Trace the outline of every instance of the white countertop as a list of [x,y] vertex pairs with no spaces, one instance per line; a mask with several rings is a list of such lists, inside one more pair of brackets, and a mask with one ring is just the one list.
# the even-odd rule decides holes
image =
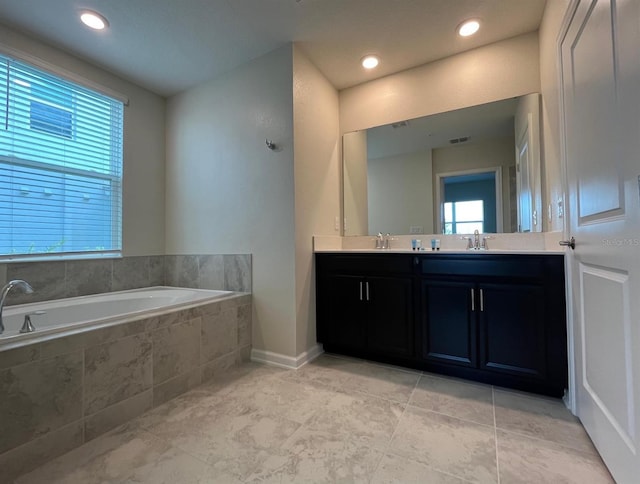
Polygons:
[[561,250],[537,250],[533,249],[509,250],[456,250],[438,250],[440,251],[425,250],[417,251],[401,249],[336,249],[332,250],[316,250],[315,253],[355,253],[378,254],[394,254],[435,255],[441,254],[446,255],[472,254],[491,255],[514,255],[519,254],[542,255],[564,255],[565,251]]
[[[566,253],[566,249],[558,245],[558,241],[562,239],[562,234],[558,232],[548,233],[502,234],[491,234],[488,241],[489,249],[485,250],[466,250],[466,241],[462,240],[460,236],[423,234],[419,235],[397,235],[391,236],[391,249],[375,249],[375,237],[371,236],[342,237],[338,236],[314,236],[313,241],[314,253],[348,253],[387,254],[394,253],[424,255],[429,254],[445,254],[454,255],[458,254],[515,255],[519,254],[540,255],[562,255]],[[415,251],[411,249],[411,239],[420,239],[423,246],[430,246],[431,238],[440,240],[441,250],[433,251],[429,248],[425,250]]]

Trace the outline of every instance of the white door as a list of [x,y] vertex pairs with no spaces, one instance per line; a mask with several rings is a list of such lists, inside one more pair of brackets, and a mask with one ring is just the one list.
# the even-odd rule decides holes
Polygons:
[[576,247],[568,254],[572,292],[573,325],[571,329],[574,348],[576,410],[578,415],[615,479],[620,483],[640,483],[640,253],[640,123],[640,0],[579,0],[565,35],[561,40],[562,83],[566,170],[569,208],[568,235],[575,237]]
[[517,157],[517,191],[518,195],[517,199],[518,209],[518,232],[533,232],[532,205],[532,193],[530,181],[530,162],[529,139],[529,128],[528,125],[516,145]]

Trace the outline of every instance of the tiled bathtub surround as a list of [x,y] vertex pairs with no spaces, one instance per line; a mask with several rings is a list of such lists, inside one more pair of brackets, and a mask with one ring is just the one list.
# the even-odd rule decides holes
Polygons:
[[251,292],[251,255],[242,254],[238,255],[179,255],[157,256],[137,256],[114,259],[84,259],[64,261],[4,263],[0,265],[0,286],[13,279],[23,279],[31,284],[35,292],[29,295],[14,292],[9,295],[7,305],[18,304],[94,294],[165,285],[201,289],[224,290],[244,292]]
[[251,255],[241,254],[239,255],[171,255],[165,256],[165,285],[191,288],[251,292]]
[[251,336],[251,295],[239,294],[215,302],[91,331],[57,338],[10,350],[0,352],[0,470],[4,482],[78,446],[224,372],[238,363],[249,359]]

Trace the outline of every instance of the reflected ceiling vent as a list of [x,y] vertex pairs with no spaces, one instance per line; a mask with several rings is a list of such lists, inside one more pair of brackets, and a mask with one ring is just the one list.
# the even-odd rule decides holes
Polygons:
[[464,137],[463,137],[451,139],[449,141],[450,144],[458,144],[466,142],[471,138],[468,136]]
[[407,121],[399,121],[401,122],[393,123],[392,124],[392,128],[395,129],[396,129],[409,126],[409,122]]

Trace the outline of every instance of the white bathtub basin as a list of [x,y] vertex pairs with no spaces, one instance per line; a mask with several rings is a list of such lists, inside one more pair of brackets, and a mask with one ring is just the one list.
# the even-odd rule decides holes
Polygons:
[[[5,330],[0,336],[0,347],[26,339],[67,331],[74,329],[99,325],[115,321],[126,320],[130,318],[207,302],[222,298],[234,293],[229,291],[205,290],[165,287],[148,288],[63,299],[5,307],[3,314]],[[25,315],[41,311],[45,313],[31,316],[32,322],[36,329],[33,333],[20,334],[19,331],[23,324]]]

